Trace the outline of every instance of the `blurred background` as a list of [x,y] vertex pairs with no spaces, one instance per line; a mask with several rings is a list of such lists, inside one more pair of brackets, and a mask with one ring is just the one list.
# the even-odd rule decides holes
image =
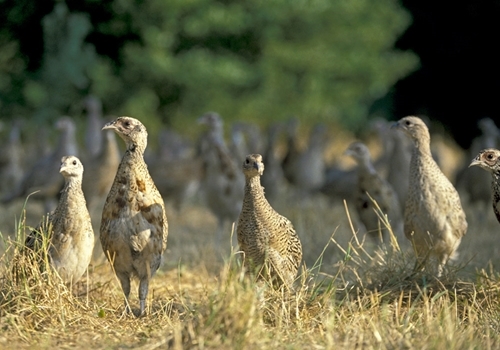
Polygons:
[[132,115],[146,120],[146,124],[160,123],[188,129],[190,122],[208,110],[216,110],[227,120],[250,120],[263,123],[295,116],[303,120],[337,122],[352,130],[359,130],[367,119],[378,116],[393,120],[408,114],[425,114],[450,126],[462,146],[466,146],[472,136],[463,134],[452,122],[457,118],[465,118],[464,123],[474,127],[477,118],[494,115],[494,93],[499,73],[493,52],[492,37],[495,33],[495,19],[500,10],[499,1],[457,1],[451,6],[437,5],[432,1],[397,0],[369,1],[364,0],[268,1],[222,1],[204,0],[172,1],[96,0],[56,1],[2,0],[0,4],[0,114],[3,121],[21,116],[38,120],[54,120],[62,114],[77,115],[82,113],[82,99],[90,94],[101,99],[105,113]]
[[[460,191],[470,219],[470,231],[487,236],[480,244],[495,250],[497,224],[491,208],[490,176],[482,169],[468,169],[471,160],[481,148],[498,146],[500,132],[494,124],[500,71],[493,45],[500,13],[500,2],[491,0],[464,1],[442,4],[427,0],[250,0],[72,0],[0,0],[0,177],[0,231],[12,233],[13,218],[18,216],[28,195],[36,190],[43,203],[28,208],[28,225],[35,225],[52,206],[64,181],[58,172],[61,155],[78,154],[85,165],[84,188],[97,233],[99,227],[100,213],[123,150],[123,143],[101,133],[102,124],[121,114],[141,119],[149,131],[149,146],[145,157],[154,181],[167,202],[173,229],[186,234],[173,234],[168,247],[190,246],[195,236],[201,247],[212,241],[214,232],[230,232],[224,211],[199,205],[198,194],[214,186],[207,179],[213,166],[220,173],[220,153],[232,157],[233,166],[238,169],[245,154],[258,152],[264,155],[267,176],[274,173],[276,177],[262,180],[270,203],[295,223],[306,247],[305,260],[314,262],[338,223],[345,222],[344,198],[352,204],[357,178],[353,160],[342,155],[351,141],[359,138],[368,144],[378,172],[397,190],[403,204],[411,151],[400,137],[389,131],[391,121],[414,113],[429,122],[435,159]],[[206,118],[203,126],[196,121],[209,110],[219,113]],[[344,223],[345,238],[353,237],[349,225]],[[231,206],[241,205],[241,197],[236,197]],[[195,226],[192,217],[201,218]]]
[[[96,0],[56,1],[2,0],[0,4],[0,117],[5,120],[21,116],[43,120],[54,119],[62,114],[81,114],[81,99],[89,93],[100,98],[107,113],[132,115],[147,119],[147,124],[162,123],[187,127],[190,121],[209,110],[216,110],[228,120],[248,119],[262,122],[296,115],[299,119],[336,121],[351,129],[359,129],[373,114],[393,119],[409,114],[426,114],[433,120],[440,120],[450,128],[464,148],[471,139],[470,131],[479,117],[495,117],[494,94],[498,85],[499,71],[493,44],[500,2],[491,0],[459,1],[446,5],[424,0],[343,1],[329,0],[303,1],[222,1],[204,0],[172,1]],[[463,117],[467,128],[458,128],[452,121]]]

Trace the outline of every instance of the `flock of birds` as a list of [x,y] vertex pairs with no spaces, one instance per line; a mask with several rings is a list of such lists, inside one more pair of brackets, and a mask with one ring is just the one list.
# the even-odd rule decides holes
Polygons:
[[[144,125],[133,117],[120,117],[106,124],[101,120],[99,102],[91,98],[86,102],[89,114],[86,138],[88,154],[84,160],[88,175],[79,159],[74,122],[68,117],[61,118],[56,125],[60,132],[59,143],[53,151],[41,157],[31,170],[21,174],[20,159],[20,124],[13,124],[7,143],[11,158],[0,160],[0,175],[9,186],[1,201],[6,203],[37,191],[33,196],[43,199],[48,209],[58,197],[57,206],[26,239],[25,246],[33,250],[40,249],[41,235],[48,234],[51,243],[49,253],[52,265],[66,283],[73,283],[80,279],[91,261],[94,244],[94,233],[88,208],[95,206],[102,208],[99,235],[102,251],[112,265],[124,292],[126,310],[131,311],[128,301],[132,277],[139,280],[140,315],[144,314],[150,279],[159,268],[167,245],[168,225],[164,199],[172,200],[178,210],[186,196],[200,189],[204,194],[207,206],[218,219],[218,240],[222,239],[227,224],[235,222],[238,244],[247,271],[277,287],[292,291],[302,257],[301,241],[290,220],[276,212],[271,203],[285,191],[288,183],[295,185],[301,197],[317,192],[354,202],[362,230],[379,245],[387,241],[387,227],[382,223],[380,212],[385,215],[395,233],[405,235],[412,244],[416,257],[416,270],[426,267],[429,256],[436,257],[439,277],[447,262],[454,257],[468,226],[458,191],[443,173],[432,155],[430,132],[423,120],[413,116],[402,118],[391,127],[376,125],[376,129],[384,133],[386,155],[373,162],[367,145],[359,141],[351,143],[344,152],[357,162],[355,170],[343,170],[337,167],[327,168],[321,155],[327,139],[325,125],[314,127],[307,148],[301,150],[297,143],[297,120],[292,120],[285,127],[274,125],[269,128],[266,146],[254,125],[239,123],[233,127],[230,147],[225,142],[222,118],[212,111],[199,118],[198,123],[206,126],[206,131],[199,140],[196,153],[189,152],[189,144],[175,134],[166,132],[160,135],[159,153],[155,155],[146,151],[148,134]],[[500,223],[500,151],[495,148],[500,134],[491,120],[483,121],[489,135],[483,135],[489,143],[475,155],[469,166],[479,166],[492,174],[492,180],[488,179],[488,202],[493,198],[493,209]],[[280,159],[277,155],[278,137],[283,131],[287,134],[287,154]],[[115,134],[124,141],[126,148],[121,160]],[[469,193],[470,201],[477,200],[474,193]],[[467,178],[469,169],[462,172],[462,178]]]

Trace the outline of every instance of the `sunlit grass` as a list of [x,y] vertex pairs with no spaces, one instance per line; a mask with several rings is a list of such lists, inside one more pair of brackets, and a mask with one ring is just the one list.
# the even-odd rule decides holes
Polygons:
[[[497,348],[500,344],[500,278],[495,270],[486,266],[474,268],[468,255],[454,265],[448,266],[443,277],[438,279],[430,272],[414,272],[414,256],[405,239],[394,235],[384,215],[380,212],[381,224],[389,226],[390,242],[382,247],[375,246],[356,231],[356,224],[347,204],[332,205],[319,197],[299,205],[281,205],[280,211],[294,222],[304,246],[304,262],[296,281],[294,294],[275,290],[263,283],[254,281],[243,273],[237,249],[214,247],[213,241],[216,222],[209,219],[196,203],[191,203],[182,213],[169,215],[170,232],[164,267],[152,279],[147,304],[147,316],[140,318],[124,313],[123,294],[107,262],[94,264],[76,286],[66,286],[52,270],[46,254],[35,256],[21,253],[26,233],[31,229],[23,213],[17,223],[15,236],[3,236],[5,251],[0,259],[0,348],[82,348],[105,349],[114,348],[275,349],[280,348],[309,349],[426,349]],[[480,230],[472,225],[468,234],[478,236],[461,248],[462,252],[482,246]],[[132,309],[138,303],[136,283],[131,294]]]

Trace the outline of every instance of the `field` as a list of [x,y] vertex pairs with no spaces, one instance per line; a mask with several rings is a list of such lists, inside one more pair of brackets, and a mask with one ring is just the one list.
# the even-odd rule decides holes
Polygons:
[[[168,246],[163,265],[151,282],[146,316],[139,318],[125,314],[121,289],[107,262],[97,259],[81,282],[71,288],[64,286],[50,270],[43,273],[29,274],[37,268],[29,261],[20,261],[28,274],[14,275],[17,246],[15,231],[22,234],[37,223],[42,214],[41,205],[35,201],[20,200],[3,210],[0,227],[3,237],[0,262],[0,348],[143,349],[171,348],[218,349],[443,349],[498,348],[500,344],[500,265],[497,238],[500,228],[490,208],[466,208],[470,228],[459,249],[460,257],[448,267],[445,276],[438,280],[430,273],[412,273],[414,258],[405,237],[393,237],[393,244],[381,250],[355,235],[356,217],[343,202],[331,203],[321,196],[300,200],[291,190],[276,206],[277,210],[292,220],[300,236],[304,250],[304,261],[294,295],[285,295],[255,283],[241,273],[236,248],[231,248],[231,228],[227,228],[225,240],[220,246],[215,242],[216,220],[195,196],[179,213],[167,204],[170,231]],[[133,310],[138,308],[137,288],[134,284],[130,301]],[[92,213],[97,228],[100,213]]]

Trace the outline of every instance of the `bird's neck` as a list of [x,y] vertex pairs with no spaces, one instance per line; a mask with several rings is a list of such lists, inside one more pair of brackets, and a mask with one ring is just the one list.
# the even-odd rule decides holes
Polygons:
[[500,222],[500,170],[497,170],[492,172],[492,203],[493,209],[498,221]]
[[64,187],[61,191],[61,197],[67,196],[75,192],[81,191],[82,185],[82,178],[80,177],[68,177],[70,178],[66,178]]
[[421,138],[423,139],[415,140],[414,142],[415,146],[413,150],[414,155],[415,154],[432,157],[431,149],[430,144],[430,138],[426,137]]
[[373,164],[370,159],[365,159],[367,158],[360,160],[358,164],[359,164],[359,166],[363,172],[371,174],[376,174],[376,170]]
[[[251,200],[244,200],[244,206],[249,205],[253,206],[253,210],[260,208],[261,209],[266,209],[270,205],[265,197],[264,190],[260,182],[260,176],[254,176],[252,177],[246,178],[245,191],[245,196],[249,196]],[[257,204],[259,205],[254,205]]]
[[492,176],[492,184],[493,188],[498,190],[500,194],[500,169],[497,170],[493,170],[495,171],[491,172]]
[[127,152],[126,152],[129,156],[131,158],[138,158],[143,159],[143,155],[145,150],[145,147],[144,147],[139,144],[135,143],[131,143],[127,145]]

